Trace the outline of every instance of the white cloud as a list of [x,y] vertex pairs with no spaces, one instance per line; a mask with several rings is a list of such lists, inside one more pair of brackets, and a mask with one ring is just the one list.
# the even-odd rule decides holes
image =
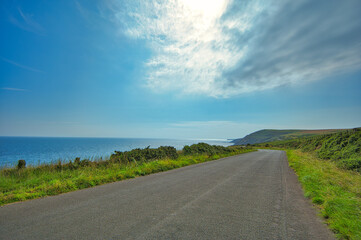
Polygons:
[[1,90],[14,91],[21,91],[19,92],[24,91],[29,91],[26,89],[14,88],[4,87],[0,89],[3,89]]
[[[146,64],[148,69],[147,86],[155,91],[174,90],[180,90],[185,93],[200,93],[215,96],[223,95],[221,82],[215,80],[221,76],[223,71],[229,69],[240,60],[246,51],[246,47],[235,46],[229,43],[230,38],[222,33],[224,27],[236,25],[233,21],[219,22],[229,3],[227,0],[221,1],[185,1],[144,1],[133,3],[116,12],[116,18],[122,26],[123,31],[130,37],[143,39],[147,40],[155,54]],[[247,23],[241,24],[236,23],[245,30]]]
[[360,22],[351,19],[357,19],[360,3],[356,1],[339,2],[305,0],[301,1],[264,1],[258,0],[248,1],[226,0],[211,1],[197,0],[136,0],[127,2],[115,2],[111,5],[115,21],[119,24],[121,32],[131,38],[146,40],[154,54],[146,63],[147,73],[146,86],[158,92],[175,91],[187,94],[201,94],[216,97],[225,97],[258,90],[273,88],[281,85],[321,79],[331,74],[350,71],[361,68],[361,52]]
[[19,14],[17,18],[12,16],[9,17],[9,21],[16,26],[26,31],[32,32],[40,35],[44,35],[45,34],[45,30],[44,29],[39,23],[34,20],[32,15],[24,13],[20,8],[18,8],[18,12]]
[[35,68],[24,65],[18,63],[5,58],[0,58],[4,61],[20,68],[34,72],[41,73],[45,73],[45,72],[38,69],[35,69]]

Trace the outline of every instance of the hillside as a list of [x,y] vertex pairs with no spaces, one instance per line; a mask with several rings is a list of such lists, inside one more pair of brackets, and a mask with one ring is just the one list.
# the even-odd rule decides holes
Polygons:
[[331,160],[336,163],[340,167],[346,169],[353,170],[361,172],[361,128],[356,128],[354,129],[346,130],[331,134],[326,134],[296,139],[269,142],[258,145],[263,146],[277,147],[290,149],[299,149],[305,152],[315,152],[318,158],[327,160]]
[[261,143],[268,142],[284,140],[295,139],[303,137],[319,135],[333,133],[335,133],[344,130],[342,129],[334,129],[312,130],[279,130],[265,129],[263,130],[257,131],[248,135],[243,138],[236,139],[231,142],[235,144],[236,145],[241,145]]

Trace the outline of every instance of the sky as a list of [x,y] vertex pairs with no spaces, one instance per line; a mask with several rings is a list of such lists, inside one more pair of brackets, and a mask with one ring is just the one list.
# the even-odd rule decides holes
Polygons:
[[56,1],[34,0],[1,0],[0,8],[0,136],[111,137],[198,139],[228,139],[239,138],[260,129],[316,129],[361,127],[361,1],[357,0],[273,0],[109,0],[99,1],[77,0]]

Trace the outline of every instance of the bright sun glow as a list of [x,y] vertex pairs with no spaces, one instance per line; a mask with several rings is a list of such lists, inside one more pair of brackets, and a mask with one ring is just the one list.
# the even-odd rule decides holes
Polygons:
[[226,0],[181,0],[182,3],[193,12],[201,13],[204,17],[209,18],[216,18],[220,16],[223,12],[225,7],[226,7],[228,1]]

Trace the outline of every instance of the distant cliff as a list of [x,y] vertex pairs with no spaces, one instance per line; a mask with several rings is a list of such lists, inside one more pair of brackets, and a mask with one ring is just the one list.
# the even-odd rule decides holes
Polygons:
[[311,130],[279,130],[265,129],[263,130],[257,131],[248,135],[243,138],[235,139],[231,142],[237,145],[242,145],[260,143],[275,141],[282,140],[293,139],[308,136],[318,135],[339,132],[337,131],[341,131],[344,129],[333,129]]

